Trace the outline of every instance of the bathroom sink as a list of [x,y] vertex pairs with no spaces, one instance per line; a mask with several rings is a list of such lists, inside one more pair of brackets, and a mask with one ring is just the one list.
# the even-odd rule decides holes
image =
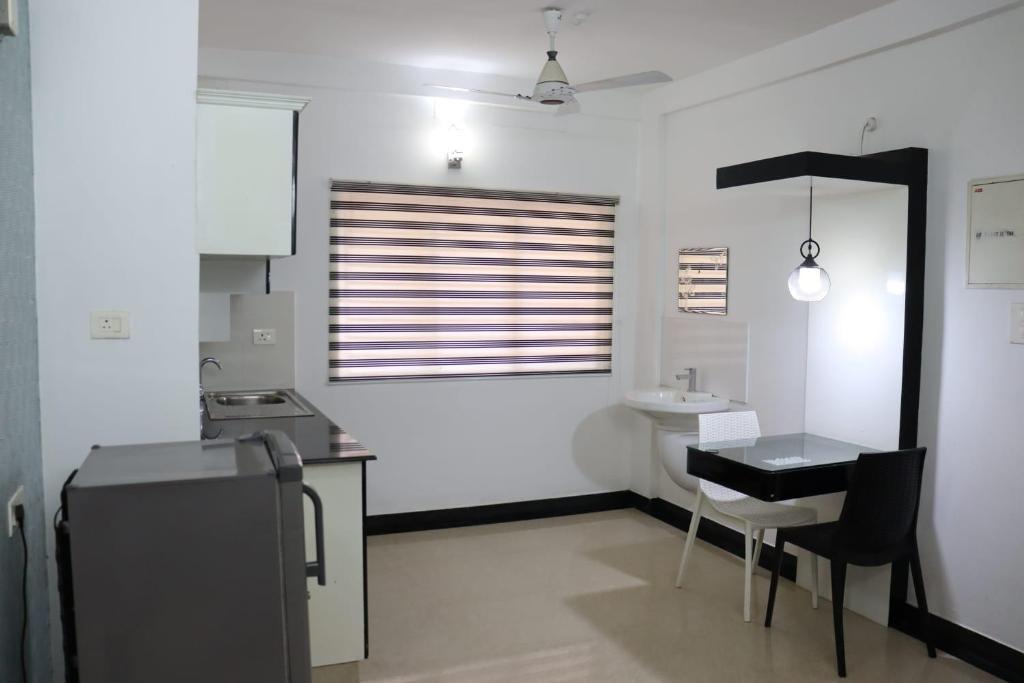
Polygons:
[[645,414],[655,420],[659,426],[670,428],[696,430],[696,415],[704,413],[723,412],[729,410],[729,399],[714,396],[710,393],[700,392],[690,392],[668,387],[660,387],[649,389],[638,389],[627,392],[624,402],[628,406]]

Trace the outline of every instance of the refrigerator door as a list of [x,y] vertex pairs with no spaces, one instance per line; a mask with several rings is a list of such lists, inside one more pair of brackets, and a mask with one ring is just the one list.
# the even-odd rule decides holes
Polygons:
[[309,639],[304,512],[303,500],[302,465],[301,459],[292,443],[283,432],[267,431],[259,435],[264,441],[277,472],[281,505],[281,554],[283,561],[284,606],[287,629],[287,649],[291,683],[311,683],[310,643]]
[[229,680],[250,683],[310,683],[300,460],[283,436],[263,435],[250,439],[114,447],[94,450],[66,488],[67,525],[77,656],[71,663],[77,666],[80,683],[222,683]]

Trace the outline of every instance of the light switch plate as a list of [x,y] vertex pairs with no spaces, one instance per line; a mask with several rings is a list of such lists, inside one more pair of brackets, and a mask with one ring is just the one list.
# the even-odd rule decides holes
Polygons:
[[0,0],[0,36],[6,35],[13,36],[17,35],[17,8],[18,0]]
[[128,311],[104,310],[91,311],[90,318],[90,325],[91,339],[126,339],[130,338],[129,321],[129,315]]
[[253,328],[253,345],[276,345],[276,328]]
[[1010,307],[1010,342],[1016,344],[1024,344],[1024,303],[1012,303]]

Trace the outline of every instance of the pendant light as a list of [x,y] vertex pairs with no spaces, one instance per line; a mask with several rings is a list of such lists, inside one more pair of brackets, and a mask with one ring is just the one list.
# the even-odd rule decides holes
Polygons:
[[809,195],[809,220],[808,239],[800,244],[800,253],[805,259],[790,275],[788,281],[789,291],[795,300],[809,302],[820,301],[828,294],[830,287],[830,279],[828,273],[816,263],[815,258],[820,254],[820,245],[812,238],[813,218],[813,180]]

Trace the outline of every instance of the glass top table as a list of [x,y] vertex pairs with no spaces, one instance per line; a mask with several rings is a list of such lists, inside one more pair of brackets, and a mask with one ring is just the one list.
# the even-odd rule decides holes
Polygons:
[[687,472],[694,476],[711,481],[763,500],[784,500],[843,491],[847,486],[848,476],[860,453],[877,452],[872,448],[806,433],[757,437],[753,439],[701,443],[688,447]]

